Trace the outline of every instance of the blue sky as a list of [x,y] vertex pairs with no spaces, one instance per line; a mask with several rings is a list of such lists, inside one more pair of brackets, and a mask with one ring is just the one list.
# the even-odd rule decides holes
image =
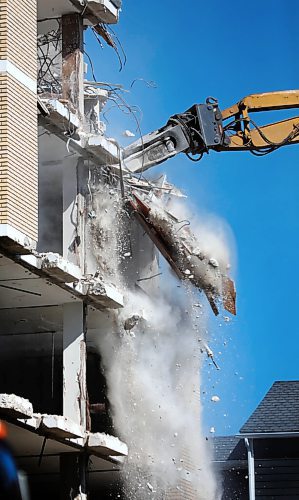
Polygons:
[[[299,379],[298,319],[297,315],[299,274],[298,257],[299,235],[299,145],[283,148],[263,158],[254,157],[248,153],[212,153],[195,165],[182,155],[164,164],[163,168],[172,182],[184,189],[197,209],[217,214],[226,220],[232,229],[237,246],[237,268],[235,272],[238,296],[238,316],[230,324],[223,323],[222,318],[212,321],[213,350],[218,354],[221,371],[206,369],[203,384],[205,432],[213,425],[218,435],[236,433],[275,380]],[[146,133],[163,125],[171,115],[184,110],[211,95],[218,98],[220,107],[224,109],[250,93],[298,88],[299,65],[298,58],[299,34],[298,27],[299,3],[293,0],[262,2],[258,1],[244,2],[156,0],[150,2],[124,0],[119,24],[113,27],[127,54],[127,64],[121,73],[113,50],[105,45],[102,50],[90,32],[86,35],[86,49],[93,60],[97,80],[123,84],[128,90],[132,81],[137,78],[156,81],[157,88],[149,88],[141,81],[136,81],[130,93],[124,94],[128,102],[139,106],[143,111],[142,132]],[[107,133],[120,138],[124,129],[134,129],[134,121],[114,107],[107,115],[109,121]],[[211,403],[209,397],[214,394],[220,395],[220,403]],[[284,112],[280,112],[281,120],[287,116]],[[265,121],[274,119],[263,115]]]

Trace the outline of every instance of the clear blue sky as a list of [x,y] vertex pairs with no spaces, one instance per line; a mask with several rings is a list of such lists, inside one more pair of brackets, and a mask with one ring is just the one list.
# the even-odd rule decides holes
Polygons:
[[[165,163],[163,168],[171,181],[185,190],[192,203],[205,210],[218,214],[228,222],[235,236],[237,251],[236,281],[238,296],[238,315],[231,325],[218,320],[213,323],[214,350],[223,352],[218,356],[222,371],[204,375],[203,390],[207,391],[204,416],[206,429],[214,425],[218,435],[236,433],[275,380],[299,379],[298,320],[297,316],[299,273],[298,259],[299,233],[299,146],[284,147],[265,158],[258,158],[246,153],[212,153],[196,165],[182,155]],[[124,0],[119,24],[114,29],[122,43],[127,56],[127,65],[121,73],[113,50],[106,46],[102,50],[91,34],[87,34],[86,48],[93,60],[97,80],[123,84],[127,89],[136,77],[155,81],[158,88],[148,88],[141,82],[137,82],[126,98],[132,104],[137,104],[143,111],[142,132],[146,133],[163,125],[172,114],[183,111],[196,102],[203,102],[208,95],[217,97],[221,107],[225,108],[249,93],[298,88],[299,4],[296,0],[281,0],[241,2],[160,0],[143,1]],[[109,114],[108,134],[120,137],[121,130],[134,128],[134,121],[113,108]],[[219,403],[212,403],[208,400],[213,393],[222,398]]]

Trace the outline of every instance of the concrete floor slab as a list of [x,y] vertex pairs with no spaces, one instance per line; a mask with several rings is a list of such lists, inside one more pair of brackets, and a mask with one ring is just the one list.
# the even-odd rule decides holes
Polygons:
[[32,405],[29,400],[21,397],[14,394],[0,394],[0,416],[6,416],[14,418],[24,418],[29,417],[29,418],[33,416],[33,409]]

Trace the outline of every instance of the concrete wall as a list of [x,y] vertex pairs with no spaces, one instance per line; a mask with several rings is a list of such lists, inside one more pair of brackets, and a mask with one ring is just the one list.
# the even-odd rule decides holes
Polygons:
[[48,164],[41,159],[39,166],[39,205],[38,228],[38,241],[37,250],[40,252],[55,252],[62,255],[63,251],[63,164],[62,162],[52,165]]

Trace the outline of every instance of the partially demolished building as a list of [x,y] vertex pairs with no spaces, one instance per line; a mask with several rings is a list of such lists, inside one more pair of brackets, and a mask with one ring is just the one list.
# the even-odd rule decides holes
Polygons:
[[[121,0],[0,0],[0,146],[0,289],[1,346],[0,355],[0,418],[7,422],[10,440],[20,469],[27,475],[32,499],[46,499],[58,494],[63,498],[99,498],[120,498],[118,472],[128,452],[127,444],[118,438],[112,425],[98,339],[116,328],[114,311],[121,310],[126,300],[123,283],[128,291],[149,295],[158,285],[158,248],[179,276],[204,289],[213,309],[217,313],[216,301],[222,296],[225,307],[234,313],[234,291],[232,283],[223,274],[217,262],[200,254],[192,234],[188,245],[186,229],[169,214],[153,211],[150,219],[145,197],[154,186],[139,176],[126,177],[126,183],[133,194],[128,204],[120,203],[124,196],[124,184],[119,145],[105,136],[105,126],[100,119],[101,108],[114,90],[111,86],[87,80],[84,59],[84,31],[88,26],[104,37],[107,24],[118,22]],[[196,498],[189,481],[183,477],[180,488],[166,498]],[[124,331],[130,331],[140,318],[131,316],[124,323]],[[168,193],[174,189],[163,178],[155,188]],[[189,262],[190,268],[205,267],[200,279],[193,270],[185,269]],[[153,490],[152,484],[146,482],[149,495]],[[174,222],[176,229],[172,234],[169,228]],[[176,262],[183,256],[183,267]],[[177,235],[182,228],[179,243]]]
[[104,137],[98,112],[107,92],[84,83],[83,51],[83,35],[85,27],[105,23],[117,23],[121,3],[117,0],[50,0],[0,0],[0,73],[1,99],[0,243],[1,247],[0,266],[1,306],[0,418],[8,423],[10,440],[20,469],[27,473],[32,498],[50,498],[61,491],[61,498],[86,498],[86,456],[92,457],[89,466],[89,491],[104,491],[107,478],[111,481],[119,459],[127,454],[127,445],[108,433],[105,392],[98,365],[99,361],[92,347],[92,337],[97,315],[109,308],[120,308],[123,304],[122,294],[101,276],[96,277],[97,264],[84,229],[91,208],[84,205],[88,189],[91,166],[117,162],[117,146]]

